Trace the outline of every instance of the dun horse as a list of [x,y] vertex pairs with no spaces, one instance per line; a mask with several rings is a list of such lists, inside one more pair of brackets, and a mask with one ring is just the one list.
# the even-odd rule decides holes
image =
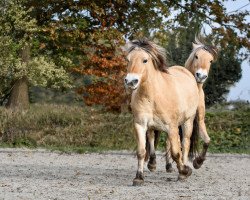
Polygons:
[[[193,126],[193,121],[195,117],[199,102],[199,93],[194,76],[185,68],[178,66],[167,68],[167,65],[165,55],[165,50],[161,47],[150,41],[143,39],[141,40],[136,40],[128,43],[126,48],[128,63],[128,72],[124,80],[125,82],[125,86],[130,88],[133,90],[131,100],[131,107],[134,118],[134,125],[137,141],[137,149],[138,167],[135,179],[133,181],[133,185],[140,185],[144,182],[143,169],[144,161],[146,153],[146,133],[148,130],[148,137],[150,146],[154,147],[154,129],[168,133],[172,158],[176,162],[179,173],[179,179],[184,179],[191,175],[192,171],[190,167],[184,164],[182,160],[182,153],[178,127],[182,124],[184,135],[189,138],[192,134]],[[150,157],[155,157],[154,148],[151,148]]]
[[[196,36],[194,44],[193,42],[193,50],[190,55],[185,64],[185,68],[189,70],[194,76],[196,80],[199,92],[199,104],[197,112],[197,118],[195,119],[196,125],[198,129],[198,133],[204,142],[203,146],[202,153],[194,159],[193,164],[194,168],[199,169],[203,163],[205,159],[207,150],[209,145],[210,139],[207,132],[205,122],[204,123],[205,117],[205,98],[203,88],[204,83],[208,77],[209,72],[212,61],[213,63],[217,58],[218,51],[215,46],[204,45]],[[166,169],[168,172],[172,172],[172,167],[170,161],[171,156],[169,150],[169,142],[167,143],[166,162]],[[184,165],[188,159],[186,154],[183,158]],[[196,150],[191,146],[191,154]],[[184,137],[184,143],[187,142]]]

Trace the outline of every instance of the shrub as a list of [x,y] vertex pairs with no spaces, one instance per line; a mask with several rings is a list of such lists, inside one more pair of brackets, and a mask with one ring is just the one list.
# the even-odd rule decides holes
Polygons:
[[[33,104],[28,111],[23,111],[13,112],[2,107],[0,109],[0,133],[2,145],[36,147],[56,148],[62,150],[73,150],[79,152],[83,152],[86,150],[101,150],[124,149],[135,149],[136,144],[132,126],[133,119],[131,113],[120,113],[120,114],[108,112],[100,108],[61,105],[45,104]],[[211,108],[207,111],[206,120],[207,129],[211,139],[211,144],[209,148],[210,152],[241,152],[250,153],[250,106],[234,106],[234,110],[227,110],[225,106],[219,106]],[[160,149],[163,149],[165,144],[165,134],[161,134],[160,145]]]

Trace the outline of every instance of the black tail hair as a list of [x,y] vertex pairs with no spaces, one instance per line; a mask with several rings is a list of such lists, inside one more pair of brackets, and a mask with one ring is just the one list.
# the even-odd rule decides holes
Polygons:
[[[150,156],[150,146],[148,138],[148,131],[146,134],[146,152],[145,159],[143,160],[147,161],[148,161],[148,160]],[[160,132],[160,131],[154,130],[154,137],[155,135],[154,143],[155,151],[159,142]]]

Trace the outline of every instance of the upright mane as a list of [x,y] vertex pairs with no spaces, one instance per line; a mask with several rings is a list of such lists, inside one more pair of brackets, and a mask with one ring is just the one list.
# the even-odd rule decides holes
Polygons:
[[149,39],[141,38],[143,39],[134,40],[128,43],[126,48],[125,49],[127,53],[129,53],[136,49],[141,49],[145,51],[149,54],[151,55],[155,68],[163,72],[168,72],[168,66],[166,58],[166,50],[153,42],[148,40]]
[[196,53],[197,52],[202,49],[210,53],[213,57],[214,61],[217,59],[218,55],[218,50],[215,46],[209,45],[207,45],[202,42],[201,41],[197,35],[195,38],[195,42],[193,43],[195,47],[191,53],[189,57],[185,63],[185,67],[189,69],[192,67],[192,64],[195,57]]

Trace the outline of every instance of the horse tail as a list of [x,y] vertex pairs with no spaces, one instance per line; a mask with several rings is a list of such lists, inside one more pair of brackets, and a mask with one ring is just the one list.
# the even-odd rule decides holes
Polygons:
[[[146,134],[146,150],[145,159],[143,160],[147,161],[148,161],[148,160],[150,156],[150,146],[148,136],[148,131]],[[161,131],[154,130],[154,143],[155,151],[157,147],[159,142],[160,132]]]
[[193,122],[193,129],[192,134],[190,139],[190,143],[189,158],[191,160],[198,154],[199,140],[199,127],[197,114]]

